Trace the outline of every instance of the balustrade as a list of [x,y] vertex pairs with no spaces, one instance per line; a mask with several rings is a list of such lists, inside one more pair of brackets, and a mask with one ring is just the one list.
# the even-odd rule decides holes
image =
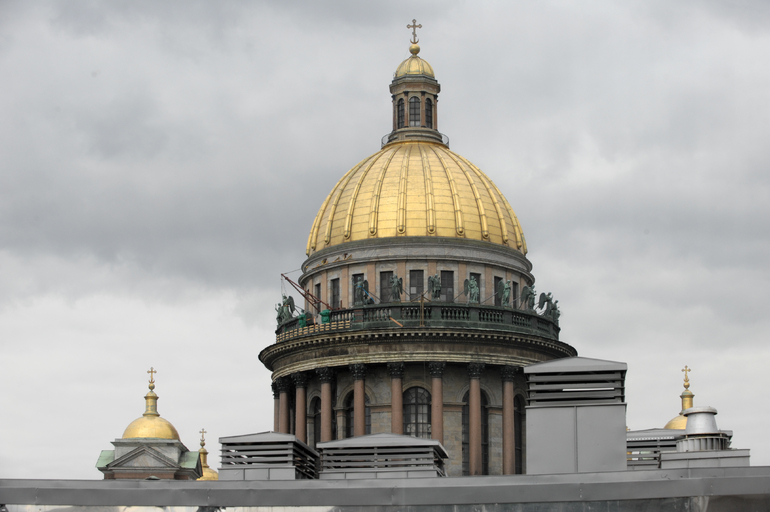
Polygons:
[[297,317],[279,326],[276,332],[276,342],[280,342],[324,332],[367,329],[396,328],[400,325],[406,327],[479,328],[528,333],[558,340],[559,329],[550,318],[544,317],[533,311],[514,310],[502,307],[481,306],[477,304],[452,304],[433,302],[426,302],[421,305],[416,303],[392,304],[379,304],[331,311],[329,315],[330,322],[317,324],[310,323],[305,327],[301,327]]

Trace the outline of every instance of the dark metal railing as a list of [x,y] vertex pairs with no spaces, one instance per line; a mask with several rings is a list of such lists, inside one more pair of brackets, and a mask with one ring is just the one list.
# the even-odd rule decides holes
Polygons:
[[560,328],[551,318],[542,316],[534,311],[516,310],[509,308],[468,304],[433,302],[420,303],[408,302],[406,303],[389,303],[359,306],[353,308],[333,310],[329,314],[326,322],[321,315],[314,317],[310,316],[303,321],[296,317],[280,325],[275,332],[277,342],[328,332],[351,331],[390,328],[448,328],[491,329],[539,336],[558,341]]

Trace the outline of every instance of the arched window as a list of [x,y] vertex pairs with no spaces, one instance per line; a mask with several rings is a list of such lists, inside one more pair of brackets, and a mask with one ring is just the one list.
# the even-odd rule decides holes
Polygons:
[[413,97],[409,99],[409,127],[418,127],[421,125],[420,120],[420,101],[418,97]]
[[433,104],[430,99],[426,99],[425,107],[426,125],[427,128],[433,128]]
[[431,436],[431,395],[426,389],[419,387],[413,387],[406,390],[403,394],[403,406],[404,434],[414,437],[425,438],[429,439]]
[[[482,464],[482,475],[489,475],[489,440],[488,417],[488,400],[486,395],[482,390],[481,395],[481,418]],[[462,419],[462,467],[463,475],[470,475],[469,466],[469,392],[466,392],[463,398]]]
[[313,424],[313,437],[311,446],[315,448],[316,444],[320,442],[321,438],[321,400],[317,397],[312,400],[311,405],[311,417]]
[[514,432],[515,460],[515,474],[524,474],[523,457],[523,443],[524,435],[523,430],[525,423],[525,414],[524,401],[521,396],[517,395],[514,400]]
[[397,128],[401,128],[404,127],[404,113],[405,115],[404,108],[404,101],[403,99],[399,99],[397,103]]
[[[354,392],[350,392],[347,396],[344,402],[345,416],[345,438],[349,438],[354,437]],[[371,434],[371,410],[369,406],[370,402],[368,395],[365,394],[365,434]]]

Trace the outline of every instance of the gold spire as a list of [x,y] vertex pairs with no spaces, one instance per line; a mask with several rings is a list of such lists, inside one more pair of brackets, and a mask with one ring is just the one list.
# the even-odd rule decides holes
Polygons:
[[154,367],[150,367],[152,368],[146,372],[150,374],[149,387],[150,391],[145,396],[146,404],[146,408],[145,412],[142,416],[159,416],[159,413],[157,411],[157,403],[158,397],[154,390],[155,387],[154,374],[158,372],[154,370]]
[[[407,25],[407,28],[412,29],[412,37],[410,40],[411,44],[409,50],[412,55],[415,59],[420,51],[420,46],[418,45],[419,39],[417,38],[416,29],[418,28],[422,28],[422,24],[417,24],[414,18],[411,25]],[[428,63],[427,67],[423,65],[417,74],[428,74],[433,77],[433,72]],[[413,72],[408,72],[405,74],[416,74]],[[420,58],[420,65],[424,62]],[[415,64],[415,60],[410,63]],[[401,66],[399,66],[399,70],[401,70]],[[398,71],[397,72],[397,76],[399,76]]]
[[210,468],[207,462],[207,458],[208,452],[205,447],[205,429],[200,429],[201,437],[200,444],[201,448],[199,451],[203,475],[197,480],[218,480],[218,473]]
[[694,393],[689,390],[690,384],[688,373],[692,371],[687,365],[680,371],[685,373],[683,387],[684,385],[684,390],[680,396],[681,400],[681,406],[682,408],[679,414],[667,423],[664,428],[682,430],[686,428],[687,421],[687,417],[682,414],[684,410],[693,407],[693,403]]

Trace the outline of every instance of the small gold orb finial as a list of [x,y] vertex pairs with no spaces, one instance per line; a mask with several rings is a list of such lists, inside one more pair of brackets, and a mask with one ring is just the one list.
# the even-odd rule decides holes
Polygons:
[[688,373],[692,371],[687,365],[681,371],[685,373],[684,382],[684,387],[685,389],[689,389],[690,384],[688,376]]
[[[412,39],[409,41],[415,45],[419,42],[419,39],[417,39],[416,30],[418,28],[422,28],[422,25],[416,23],[416,19],[412,19],[412,24],[408,25],[407,26],[408,29],[412,29]],[[419,47],[417,47],[417,48],[419,52]],[[410,50],[411,52],[411,47]]]
[[412,44],[409,49],[410,53],[415,56],[420,52],[420,46],[416,44]]
[[206,434],[205,428],[198,432],[202,433],[201,434],[200,446],[203,448],[204,446],[205,448],[205,432]]
[[150,367],[152,368],[146,372],[150,374],[149,387],[150,390],[154,390],[155,387],[154,374],[158,372],[154,370],[154,367]]

